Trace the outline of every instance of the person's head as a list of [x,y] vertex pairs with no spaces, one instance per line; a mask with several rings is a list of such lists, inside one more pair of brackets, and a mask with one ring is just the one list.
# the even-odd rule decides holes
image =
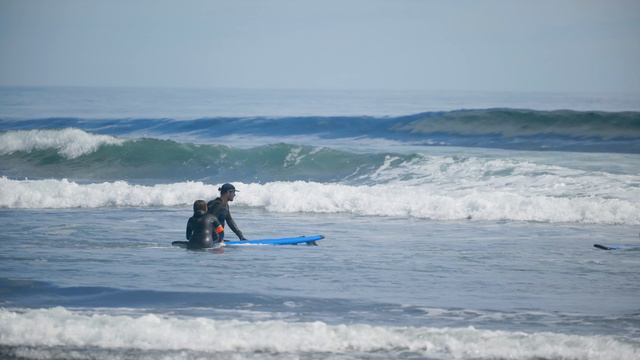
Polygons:
[[199,211],[207,212],[207,203],[203,200],[196,200],[193,205],[194,214],[195,213]]
[[236,191],[237,191],[233,185],[229,183],[225,183],[218,189],[220,192],[220,196],[221,198],[229,201],[233,201]]

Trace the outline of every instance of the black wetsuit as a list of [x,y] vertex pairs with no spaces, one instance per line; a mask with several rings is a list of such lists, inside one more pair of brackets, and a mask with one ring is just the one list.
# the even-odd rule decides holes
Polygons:
[[194,214],[188,221],[186,231],[186,238],[189,240],[188,245],[189,248],[207,248],[211,247],[216,243],[222,240],[215,231],[215,228],[220,225],[216,217],[201,210],[197,210]]
[[[231,216],[228,204],[224,207],[222,203],[222,199],[218,197],[218,198],[208,202],[207,206],[208,208],[208,213],[214,215],[222,226],[226,228],[225,223],[228,224],[232,231],[237,235],[240,240],[246,240],[242,233],[239,229]],[[224,237],[224,232],[219,234],[221,241]]]

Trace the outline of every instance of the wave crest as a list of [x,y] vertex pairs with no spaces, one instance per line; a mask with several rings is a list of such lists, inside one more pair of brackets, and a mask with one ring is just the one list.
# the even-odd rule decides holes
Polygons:
[[11,154],[17,152],[30,152],[36,150],[43,150],[52,149],[56,150],[58,154],[68,159],[73,159],[94,152],[103,145],[121,145],[125,140],[106,135],[99,135],[91,134],[79,129],[71,128],[57,130],[24,130],[10,131],[0,134],[0,155]]

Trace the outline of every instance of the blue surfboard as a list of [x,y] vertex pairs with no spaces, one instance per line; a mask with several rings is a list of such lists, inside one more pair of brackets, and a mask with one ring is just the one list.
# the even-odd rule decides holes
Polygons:
[[[304,236],[284,238],[259,239],[253,240],[224,241],[224,246],[236,246],[259,245],[295,245],[302,244],[317,245],[316,242],[317,241],[324,239],[324,235],[314,235],[310,236]],[[189,242],[186,241],[173,241],[171,245],[186,248]]]
[[324,235],[313,235],[311,236],[304,236],[284,238],[259,239],[251,240],[225,241],[225,246],[231,246],[254,245],[286,245],[309,244],[313,244],[317,241],[324,239]]

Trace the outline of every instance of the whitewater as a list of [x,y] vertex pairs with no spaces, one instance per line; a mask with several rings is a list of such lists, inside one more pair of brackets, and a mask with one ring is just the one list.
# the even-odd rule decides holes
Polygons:
[[[0,92],[0,357],[12,359],[297,359],[302,358],[377,359],[634,359],[640,357],[640,259],[638,250],[605,251],[594,248],[593,243],[640,245],[640,103],[635,97],[538,94],[420,93],[239,90],[43,88],[4,88]],[[171,241],[181,240],[195,199],[212,200],[223,182],[232,182],[239,191],[230,209],[248,239],[323,234],[327,238],[317,246],[257,246],[198,252],[171,247]]]

